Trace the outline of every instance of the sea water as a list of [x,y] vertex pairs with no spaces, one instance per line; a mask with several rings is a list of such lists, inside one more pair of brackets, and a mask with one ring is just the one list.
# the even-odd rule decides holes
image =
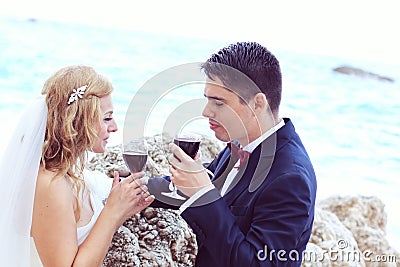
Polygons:
[[[332,195],[371,195],[379,197],[384,203],[388,214],[387,237],[396,250],[400,250],[400,220],[397,215],[399,206],[400,146],[400,63],[396,65],[329,56],[275,49],[274,53],[280,61],[283,75],[283,96],[280,115],[291,118],[311,157],[318,179],[317,199],[323,199]],[[112,138],[110,144],[121,144],[125,115],[133,97],[146,82],[165,70],[178,65],[205,60],[210,54],[228,44],[222,41],[214,41],[182,37],[151,34],[142,32],[36,20],[0,19],[0,112],[2,120],[2,140],[0,144],[0,153],[4,149],[21,110],[32,98],[39,94],[46,78],[59,68],[74,64],[84,64],[92,66],[111,80],[115,86],[114,99],[115,117],[120,129]],[[175,88],[159,98],[152,107],[151,112],[146,118],[145,135],[160,133],[168,116],[183,104],[203,97],[202,84],[195,84]],[[393,83],[335,73],[332,69],[343,65],[358,67],[395,79]],[[199,112],[199,117],[187,124],[187,128],[212,136],[206,120],[201,118]]]

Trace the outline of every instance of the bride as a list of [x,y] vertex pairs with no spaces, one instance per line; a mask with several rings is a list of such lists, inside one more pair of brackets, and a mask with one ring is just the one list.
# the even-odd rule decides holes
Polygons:
[[[114,234],[127,218],[147,207],[155,199],[147,193],[146,180],[141,172],[134,174],[120,182],[118,171],[114,175],[114,180],[105,206],[85,182],[84,171],[87,152],[103,153],[110,133],[117,131],[117,126],[113,117],[112,84],[89,66],[71,66],[60,69],[45,82],[42,92],[42,96],[37,99],[24,112],[0,164],[0,245],[0,262],[5,266],[30,266],[30,253],[38,253],[42,264],[46,266],[100,266],[107,252]],[[32,236],[35,245],[29,245]]]

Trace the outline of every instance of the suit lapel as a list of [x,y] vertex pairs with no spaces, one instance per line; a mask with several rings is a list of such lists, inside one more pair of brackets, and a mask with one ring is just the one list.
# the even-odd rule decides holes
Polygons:
[[[285,125],[280,129],[265,140],[254,150],[247,163],[241,167],[239,171],[233,180],[226,193],[223,197],[227,204],[231,205],[238,196],[247,188],[250,193],[255,191],[267,178],[274,161],[275,153],[290,141],[295,133],[294,127],[290,120],[285,118]],[[223,163],[219,164],[218,165],[215,171],[215,179],[213,182],[220,191],[226,179],[228,174],[233,167],[235,162],[230,161],[230,150],[227,149],[224,156]]]
[[277,133],[274,133],[260,144],[253,152],[248,161],[243,167],[241,167],[238,173],[235,177],[230,185],[224,198],[227,204],[231,205],[238,196],[246,189],[250,192],[254,192],[263,182],[267,178],[273,162],[277,145],[278,140]]

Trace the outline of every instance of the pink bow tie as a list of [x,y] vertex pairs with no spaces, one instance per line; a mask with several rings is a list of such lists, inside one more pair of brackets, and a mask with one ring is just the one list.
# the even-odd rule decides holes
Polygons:
[[250,152],[244,150],[235,144],[231,142],[227,144],[229,145],[228,146],[231,150],[232,155],[234,159],[237,159],[237,155],[239,158],[239,166],[235,166],[235,168],[240,169],[241,165],[247,162],[251,154]]

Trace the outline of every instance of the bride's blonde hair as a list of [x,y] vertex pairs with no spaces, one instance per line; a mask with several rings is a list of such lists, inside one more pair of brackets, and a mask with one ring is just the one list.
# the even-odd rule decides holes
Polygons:
[[[46,94],[46,103],[48,110],[48,114],[45,138],[42,153],[42,164],[47,170],[55,172],[57,176],[61,176],[70,178],[75,189],[78,194],[83,183],[83,170],[87,155],[86,151],[91,149],[98,135],[98,130],[103,119],[100,106],[100,98],[110,95],[113,90],[113,86],[109,80],[96,72],[93,68],[86,66],[78,65],[63,68],[59,70],[46,80],[41,94]],[[80,98],[68,104],[69,99],[73,91],[83,86],[88,86]]]

